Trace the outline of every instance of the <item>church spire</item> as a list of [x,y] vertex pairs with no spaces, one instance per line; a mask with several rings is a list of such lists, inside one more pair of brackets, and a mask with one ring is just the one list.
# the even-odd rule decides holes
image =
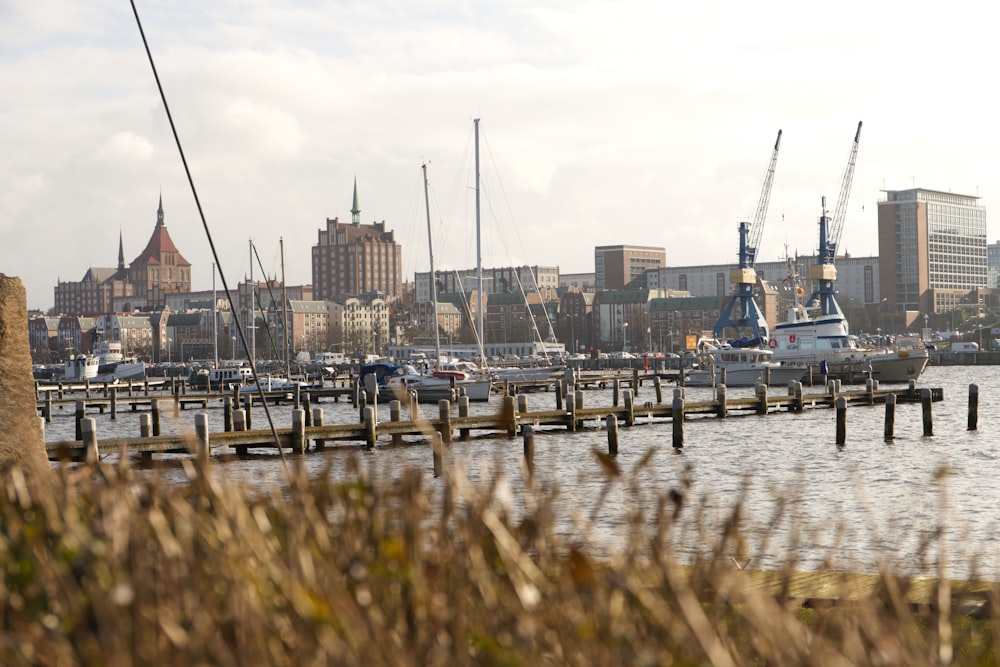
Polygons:
[[157,221],[156,226],[160,227],[164,226],[164,214],[162,202],[162,191],[159,197],[159,203],[157,213]]
[[351,211],[352,215],[352,223],[355,227],[360,225],[360,211],[358,203],[357,180],[355,176],[354,182],[353,203]]
[[122,232],[120,231],[119,247],[118,260],[118,271],[125,271],[125,263],[123,247],[123,241]]

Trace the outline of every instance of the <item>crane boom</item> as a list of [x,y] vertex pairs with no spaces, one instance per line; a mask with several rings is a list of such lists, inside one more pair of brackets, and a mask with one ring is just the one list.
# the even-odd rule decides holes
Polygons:
[[761,193],[756,212],[751,224],[750,234],[748,245],[752,253],[749,263],[750,268],[754,265],[757,251],[761,240],[775,172],[782,133],[779,129],[769,165],[762,187]]
[[713,335],[720,339],[724,330],[731,328],[739,332],[749,330],[750,335],[744,338],[744,344],[756,345],[769,337],[769,328],[765,317],[754,299],[754,290],[757,280],[754,265],[762,233],[775,172],[782,131],[779,129],[753,222],[740,222],[738,226],[739,236],[739,266],[730,271],[730,282],[735,284],[736,288],[729,302],[723,309],[713,329]]
[[[830,253],[829,262],[834,259],[844,225],[856,161],[862,125],[862,121],[859,121],[842,182],[841,189],[827,236],[827,243]],[[823,253],[823,247],[819,251]]]

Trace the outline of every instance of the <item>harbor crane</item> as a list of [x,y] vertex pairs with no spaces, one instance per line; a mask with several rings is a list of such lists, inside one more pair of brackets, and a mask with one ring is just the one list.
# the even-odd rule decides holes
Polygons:
[[822,213],[819,220],[819,242],[817,262],[809,268],[809,278],[816,283],[816,288],[807,303],[807,307],[819,307],[822,316],[843,314],[835,297],[834,285],[837,277],[835,262],[837,249],[843,229],[858,151],[862,122],[859,121],[846,166],[838,199],[832,218],[827,216],[825,196],[822,201]]
[[736,285],[732,298],[723,310],[713,329],[713,335],[720,339],[725,328],[732,328],[738,331],[751,330],[753,334],[741,342],[747,345],[758,345],[769,338],[769,330],[766,320],[754,298],[754,290],[757,278],[754,266],[762,235],[775,172],[782,131],[779,129],[769,164],[762,187],[760,197],[752,223],[744,221],[739,223],[739,266],[730,271],[730,282]]

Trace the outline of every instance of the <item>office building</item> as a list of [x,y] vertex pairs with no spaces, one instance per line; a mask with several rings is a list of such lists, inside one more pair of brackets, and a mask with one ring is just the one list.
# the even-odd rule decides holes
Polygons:
[[623,289],[628,286],[644,288],[646,284],[633,284],[633,281],[643,282],[646,270],[658,268],[666,264],[665,248],[640,246],[618,245],[616,246],[600,246],[595,248],[595,279],[597,291]]

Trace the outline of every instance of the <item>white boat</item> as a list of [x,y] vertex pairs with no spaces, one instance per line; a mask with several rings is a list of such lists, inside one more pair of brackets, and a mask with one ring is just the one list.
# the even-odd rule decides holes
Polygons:
[[122,345],[120,342],[98,341],[94,346],[94,356],[98,359],[99,365],[93,381],[113,383],[115,382],[140,381],[146,380],[146,365],[133,357],[124,357]]
[[404,400],[412,392],[416,392],[418,402],[431,403],[444,399],[455,401],[461,395],[467,395],[470,401],[488,401],[493,384],[489,378],[476,379],[469,377],[461,377],[456,373],[439,377],[422,374],[411,365],[386,362],[376,362],[362,367],[359,376],[362,385],[366,391],[375,391],[381,400]]
[[856,336],[850,335],[846,318],[839,310],[811,316],[805,307],[797,302],[789,310],[788,321],[777,325],[769,343],[774,359],[808,366],[813,377],[837,378],[849,383],[862,383],[869,377],[884,383],[906,383],[919,377],[929,363],[929,351],[919,343],[894,346],[890,348],[874,348],[861,346]]
[[97,377],[100,361],[96,356],[83,354],[71,355],[64,363],[64,371],[63,380],[67,382],[82,382],[86,380],[93,380]]
[[775,386],[784,386],[790,382],[802,380],[809,370],[806,365],[785,364],[772,360],[772,350],[756,347],[735,347],[728,344],[715,344],[704,340],[699,343],[699,357],[701,368],[689,371],[684,381],[686,386],[712,386],[725,385],[729,387],[745,387],[760,384]]
[[848,383],[861,383],[870,378],[883,383],[906,383],[919,377],[929,363],[929,351],[918,341],[889,348],[874,348],[860,346],[857,337],[850,335],[848,322],[836,300],[834,285],[836,273],[833,261],[835,254],[837,231],[832,241],[827,238],[827,226],[830,222],[824,209],[820,219],[820,263],[811,267],[811,275],[820,285],[805,305],[799,300],[803,292],[799,285],[799,276],[793,261],[788,259],[788,278],[793,294],[793,302],[785,322],[777,325],[768,343],[775,360],[809,365],[811,377],[837,378]]

